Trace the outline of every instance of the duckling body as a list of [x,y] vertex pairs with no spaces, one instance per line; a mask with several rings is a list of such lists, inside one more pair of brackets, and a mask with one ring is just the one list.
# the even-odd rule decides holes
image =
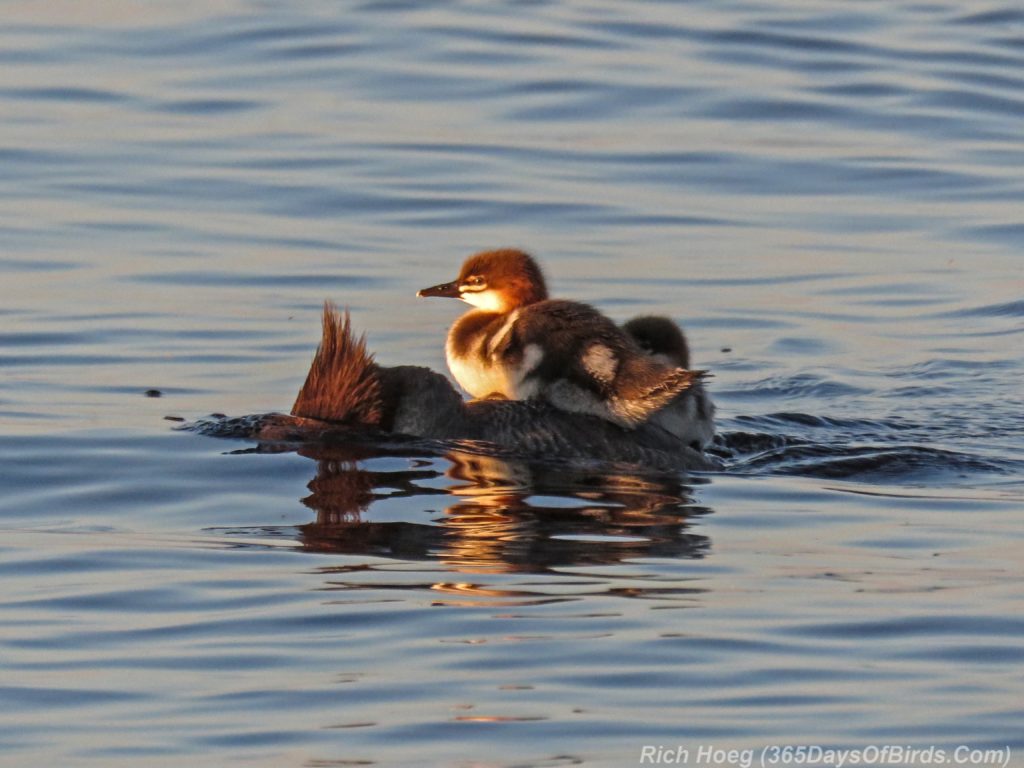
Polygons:
[[626,428],[634,428],[700,381],[701,373],[666,364],[643,352],[628,334],[595,309],[579,302],[549,299],[543,275],[531,257],[515,249],[480,253],[467,260],[455,281],[421,290],[418,295],[456,297],[475,305],[450,328],[446,344],[446,359],[456,381],[473,397],[501,396],[513,400],[542,399],[564,411],[594,415]]
[[[524,377],[511,367],[501,355],[497,354],[499,345],[504,345],[500,351],[506,352],[511,326],[519,317],[519,309],[507,314],[482,310],[471,310],[457,320],[446,338],[446,361],[453,377],[463,389],[473,397],[481,398],[498,395],[512,399],[520,399],[511,394],[520,390],[524,382]],[[533,359],[519,361],[520,370],[531,363]],[[530,350],[531,357],[538,353]],[[516,362],[509,358],[508,363]]]

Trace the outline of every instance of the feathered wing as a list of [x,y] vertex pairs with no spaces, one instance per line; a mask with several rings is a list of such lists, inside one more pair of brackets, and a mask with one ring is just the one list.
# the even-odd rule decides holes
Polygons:
[[614,386],[608,397],[609,410],[623,426],[633,428],[644,422],[685,392],[691,389],[705,378],[706,372],[664,366],[644,356],[625,355],[622,360]]
[[332,303],[325,301],[322,318],[323,334],[306,379],[291,410],[292,415],[309,418],[374,426],[380,423],[382,416],[382,394],[380,380],[373,356],[367,349],[364,336],[357,337],[352,333],[349,312],[340,313]]

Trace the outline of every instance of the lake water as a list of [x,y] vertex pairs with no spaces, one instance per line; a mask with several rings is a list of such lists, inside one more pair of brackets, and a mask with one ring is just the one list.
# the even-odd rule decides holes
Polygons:
[[[741,765],[744,753],[699,758],[698,752],[806,745],[832,749],[880,746],[980,750],[971,765],[1024,765],[1024,386],[1024,12],[1013,2],[737,2],[279,3],[225,0],[155,4],[7,1],[0,30],[0,572],[0,763],[13,765],[532,766],[644,764],[644,747],[687,751],[687,765]],[[288,410],[316,345],[323,299],[347,306],[381,362],[443,366],[443,332],[461,309],[452,302],[415,300],[415,289],[451,278],[466,254],[493,246],[523,246],[543,260],[556,295],[592,302],[617,319],[665,312],[686,326],[698,365],[711,369],[727,471],[693,478],[556,471],[450,456],[271,453],[178,430],[166,418]],[[921,755],[888,764],[928,764]]]

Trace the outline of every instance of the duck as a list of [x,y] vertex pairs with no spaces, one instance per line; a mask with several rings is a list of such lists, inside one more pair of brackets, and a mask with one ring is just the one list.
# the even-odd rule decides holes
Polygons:
[[349,314],[326,302],[322,314],[322,338],[290,414],[270,414],[201,424],[199,431],[218,436],[255,438],[267,441],[304,442],[322,440],[351,440],[354,433],[381,441],[402,437],[419,438],[507,457],[534,461],[607,462],[657,470],[714,471],[721,468],[720,462],[653,422],[628,429],[596,415],[564,410],[543,399],[517,400],[494,398],[465,401],[447,377],[427,367],[406,365],[386,366],[377,363],[363,336],[354,333]]
[[[698,408],[686,395],[698,393],[704,401],[702,382],[706,372],[689,370],[689,350],[682,332],[668,319],[655,323],[648,319],[633,325],[633,335],[586,303],[550,298],[542,270],[532,256],[516,248],[480,252],[466,259],[456,280],[419,290],[417,296],[459,298],[472,306],[449,329],[445,346],[447,366],[458,384],[475,399],[544,400],[562,411],[591,414],[629,430],[645,424],[671,404],[672,415],[662,414],[656,422],[704,445],[714,433],[707,408]],[[661,345],[656,353],[645,352],[637,342]],[[707,423],[692,423],[702,417]],[[676,405],[688,403],[682,411]]]
[[[650,420],[701,451],[713,442],[715,434],[715,407],[702,383],[698,383],[652,415]],[[675,322],[666,316],[646,315],[634,318],[624,323],[622,328],[648,356],[666,365],[688,369],[690,365],[689,345],[684,332]]]

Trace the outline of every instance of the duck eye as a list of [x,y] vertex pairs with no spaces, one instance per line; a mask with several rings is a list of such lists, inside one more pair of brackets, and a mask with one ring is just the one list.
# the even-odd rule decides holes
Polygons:
[[479,287],[484,285],[484,281],[482,277],[478,276],[471,276],[466,280],[466,284],[472,287]]

